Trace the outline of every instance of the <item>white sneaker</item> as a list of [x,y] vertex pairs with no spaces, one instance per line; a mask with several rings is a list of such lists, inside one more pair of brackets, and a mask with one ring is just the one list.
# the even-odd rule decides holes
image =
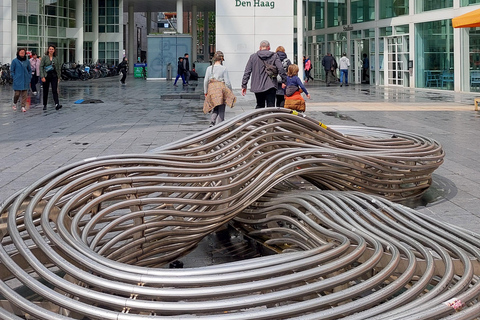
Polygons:
[[32,93],[34,94],[32,95],[35,95],[36,97],[37,93],[36,91]]

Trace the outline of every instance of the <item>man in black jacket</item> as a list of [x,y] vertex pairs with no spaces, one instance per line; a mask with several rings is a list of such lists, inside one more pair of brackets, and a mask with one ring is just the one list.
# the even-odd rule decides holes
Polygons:
[[331,54],[332,53],[327,53],[327,55],[323,57],[322,61],[322,65],[324,68],[326,75],[326,86],[330,86],[330,82],[334,82],[334,76],[333,72],[335,71],[336,67],[336,62],[334,58]]
[[128,60],[125,56],[122,61],[118,66],[118,69],[121,74],[122,72],[122,77],[120,81],[123,84],[125,84],[125,80],[127,75],[128,67]]
[[188,85],[190,78],[190,71],[189,58],[189,54],[185,52],[183,60],[183,64],[185,79],[185,81]]

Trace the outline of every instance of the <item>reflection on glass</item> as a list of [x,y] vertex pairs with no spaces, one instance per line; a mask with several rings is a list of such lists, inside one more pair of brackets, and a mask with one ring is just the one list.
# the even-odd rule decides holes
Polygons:
[[324,16],[325,16],[324,12],[325,8],[325,1],[323,0],[317,0],[315,1],[310,1],[308,2],[310,17],[310,19],[308,19],[308,28],[311,30],[321,29],[325,28],[325,21]]
[[351,23],[359,23],[369,21],[373,21],[375,18],[375,0],[351,0]]
[[[435,85],[440,89],[453,90],[453,77],[454,69],[453,30],[450,19],[423,23],[418,25],[417,30],[416,42],[417,74],[416,82],[418,87],[432,86]],[[430,77],[429,73],[424,71],[430,71],[430,73],[438,77],[438,82],[433,83],[427,82],[427,77]]]
[[327,6],[327,17],[328,27],[332,27],[336,26],[345,25],[347,24],[347,6],[346,1],[340,0],[329,0]]
[[380,0],[379,5],[379,11],[380,19],[390,18],[405,15],[409,13],[409,0]]
[[453,0],[417,0],[415,1],[416,7],[416,13],[421,13],[421,12],[434,10],[453,7]]

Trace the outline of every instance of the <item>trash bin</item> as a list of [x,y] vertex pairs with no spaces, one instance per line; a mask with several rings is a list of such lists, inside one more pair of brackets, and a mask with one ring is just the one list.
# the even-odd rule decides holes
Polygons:
[[171,63],[168,63],[167,66],[167,74],[166,79],[168,80],[172,80],[172,67]]
[[134,78],[142,78],[143,74],[143,68],[147,67],[145,63],[135,63],[134,66]]

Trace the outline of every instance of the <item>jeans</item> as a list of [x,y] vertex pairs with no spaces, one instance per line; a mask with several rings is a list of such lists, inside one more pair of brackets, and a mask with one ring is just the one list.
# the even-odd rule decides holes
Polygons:
[[344,84],[343,83],[343,79],[345,76],[345,84],[348,84],[348,69],[340,69],[340,83]]
[[183,84],[187,84],[186,83],[185,79],[184,74],[177,74],[174,84],[175,86],[177,82],[180,77],[182,78]]
[[277,88],[271,88],[266,91],[262,92],[255,93],[256,99],[256,109],[261,108],[265,108],[265,102],[267,107],[274,107],[275,105],[276,92]]

